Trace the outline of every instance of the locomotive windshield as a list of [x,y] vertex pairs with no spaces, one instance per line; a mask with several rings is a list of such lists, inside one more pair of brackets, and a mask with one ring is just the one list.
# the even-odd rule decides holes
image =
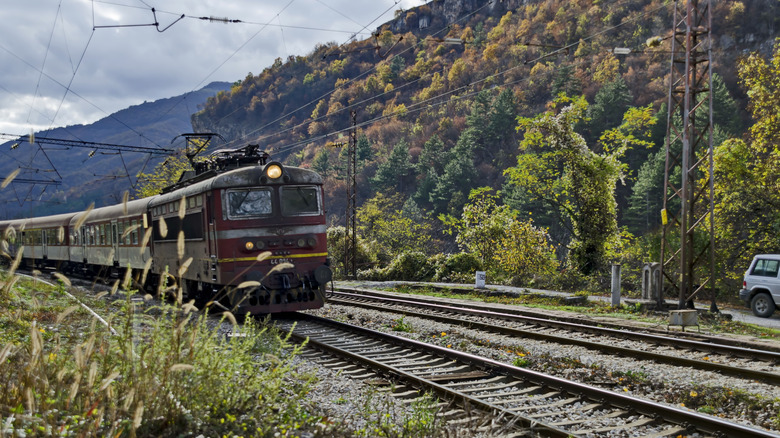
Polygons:
[[283,187],[281,194],[281,203],[283,215],[287,216],[319,214],[320,210],[318,200],[318,187]]
[[270,215],[272,211],[271,191],[268,189],[250,189],[252,190],[228,191],[228,203],[230,216],[235,217],[244,217],[266,215]]

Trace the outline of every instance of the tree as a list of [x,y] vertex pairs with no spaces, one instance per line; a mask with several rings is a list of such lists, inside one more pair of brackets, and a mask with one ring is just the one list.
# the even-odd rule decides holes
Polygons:
[[390,155],[386,161],[378,166],[375,176],[371,180],[373,188],[379,192],[390,189],[396,189],[399,193],[403,191],[409,178],[414,175],[414,168],[411,163],[411,159],[409,153],[409,146],[405,140],[400,140],[394,147]]
[[740,112],[736,102],[729,92],[722,78],[716,74],[712,74],[713,87],[712,91],[713,107],[713,123],[729,135],[738,135],[743,127],[739,116]]
[[456,234],[456,241],[462,251],[474,255],[491,272],[491,276],[503,277],[507,276],[513,278],[513,283],[518,284],[539,275],[552,274],[558,266],[553,247],[545,230],[535,227],[530,219],[525,221],[518,220],[517,213],[505,204],[501,206],[499,196],[493,193],[491,188],[481,187],[471,191],[468,202],[465,206],[459,219],[446,215],[440,215],[440,219],[445,225],[449,234]]
[[329,158],[329,151],[325,148],[321,148],[317,153],[312,163],[312,170],[320,174],[324,177],[327,175],[330,169]]
[[768,61],[755,52],[739,64],[740,82],[746,88],[750,101],[749,107],[754,123],[749,129],[748,140],[732,139],[720,145],[715,152],[715,179],[716,201],[715,212],[717,245],[719,249],[719,258],[725,266],[737,268],[728,269],[731,276],[736,277],[741,269],[745,268],[754,254],[780,252],[780,241],[777,234],[780,229],[780,127],[777,110],[780,106],[780,38],[775,43],[773,57]]
[[574,67],[569,64],[562,64],[555,75],[552,85],[552,95],[557,96],[562,93],[567,96],[574,97],[581,95],[582,86],[581,81],[574,74]]
[[380,248],[383,254],[378,254],[378,258],[382,261],[389,261],[393,255],[399,254],[405,251],[418,251],[422,249],[432,249],[431,243],[432,237],[432,225],[428,214],[423,212],[411,201],[402,202],[403,198],[401,194],[387,195],[379,193],[374,197],[366,201],[357,211],[359,226],[359,233],[364,240],[371,242],[369,246]]
[[467,200],[466,194],[475,184],[477,173],[472,157],[479,141],[475,128],[467,128],[461,134],[455,147],[453,148],[451,158],[444,167],[442,175],[437,178],[434,186],[429,195],[429,200],[438,214],[446,211],[459,212]]
[[571,231],[570,257],[581,272],[587,275],[603,267],[610,246],[618,236],[616,216],[615,188],[617,180],[622,176],[622,166],[619,160],[626,149],[622,147],[614,151],[597,154],[588,148],[583,137],[573,129],[583,118],[587,109],[587,102],[582,98],[577,98],[557,113],[549,112],[532,119],[521,119],[519,129],[525,131],[517,166],[507,169],[505,173],[512,184],[525,191],[530,199],[542,201],[558,214],[563,223]]
[[156,195],[161,193],[164,188],[177,182],[185,172],[192,169],[188,159],[185,155],[181,154],[168,157],[162,162],[156,165],[150,173],[137,173],[137,184],[134,195],[138,198],[142,198]]
[[591,120],[588,124],[592,139],[598,138],[603,132],[615,127],[621,123],[623,116],[632,100],[631,94],[626,83],[622,78],[619,77],[615,80],[607,83],[601,87],[594,98],[594,104],[588,108],[588,115]]

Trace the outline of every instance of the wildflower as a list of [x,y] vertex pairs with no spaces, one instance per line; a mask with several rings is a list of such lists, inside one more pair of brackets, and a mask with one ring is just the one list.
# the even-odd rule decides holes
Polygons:
[[692,390],[690,392],[690,396],[693,397],[699,396],[698,395],[698,393],[696,391]]
[[447,333],[445,332],[441,332],[441,336],[443,337],[447,336]]

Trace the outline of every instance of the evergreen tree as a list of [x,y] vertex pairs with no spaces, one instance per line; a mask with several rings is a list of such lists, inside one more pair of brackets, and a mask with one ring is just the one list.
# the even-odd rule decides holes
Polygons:
[[436,181],[436,185],[430,193],[429,199],[437,213],[443,213],[448,211],[452,213],[460,212],[467,201],[470,190],[476,186],[477,172],[472,157],[479,142],[478,130],[471,128],[467,128],[462,132],[456,145],[453,149],[451,158],[445,166],[442,174]]
[[378,166],[375,176],[371,180],[373,188],[378,192],[394,189],[399,192],[403,192],[410,177],[414,176],[414,168],[411,162],[409,151],[409,147],[405,140],[402,140],[396,144],[387,160]]
[[720,127],[727,135],[734,136],[740,134],[742,127],[738,106],[726,87],[725,83],[719,75],[713,74],[712,79],[713,87],[712,91],[713,107],[713,122],[715,126]]
[[506,139],[511,138],[514,133],[517,122],[517,103],[514,93],[509,89],[504,89],[491,103],[487,128],[487,133],[488,141],[493,141],[502,145]]
[[619,125],[622,121],[623,116],[632,100],[632,97],[625,81],[620,76],[616,80],[607,83],[599,90],[594,98],[594,103],[588,108],[588,115],[591,120],[588,124],[590,135],[590,140],[595,140],[604,132]]
[[320,174],[324,177],[327,176],[330,169],[329,158],[329,151],[325,148],[321,148],[316,155],[312,163],[312,170]]
[[552,86],[552,95],[557,96],[562,93],[569,97],[575,97],[580,95],[582,87],[581,82],[574,74],[574,67],[569,64],[564,64],[559,67],[554,79]]

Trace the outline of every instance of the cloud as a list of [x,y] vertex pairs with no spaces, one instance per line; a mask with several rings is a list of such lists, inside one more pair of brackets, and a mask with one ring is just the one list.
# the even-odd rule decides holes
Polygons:
[[[0,132],[21,133],[53,127],[89,123],[128,106],[184,93],[218,80],[231,82],[242,79],[250,72],[257,74],[278,58],[307,55],[319,43],[347,41],[353,33],[362,32],[359,37],[364,38],[381,24],[393,18],[395,10],[423,4],[420,0],[356,2],[352,0],[296,0],[281,2],[269,0],[236,0],[221,3],[179,0],[124,0],[102,1],[72,0],[58,4],[45,0],[27,0],[3,5],[4,24],[0,29]],[[197,19],[198,17],[217,17],[242,20],[238,25]],[[155,20],[150,7],[155,7],[160,30],[170,25],[163,33],[149,25]],[[175,23],[183,13],[187,17]]]

